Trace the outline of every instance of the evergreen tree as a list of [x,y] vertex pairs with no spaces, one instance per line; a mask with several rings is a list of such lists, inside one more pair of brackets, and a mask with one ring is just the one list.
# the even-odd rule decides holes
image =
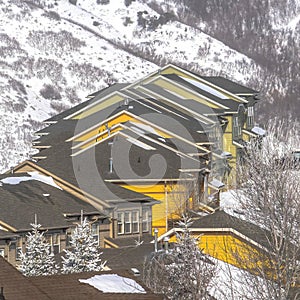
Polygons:
[[32,232],[27,235],[26,252],[24,253],[21,251],[20,255],[21,259],[20,271],[26,276],[30,276],[51,275],[57,273],[58,268],[55,264],[54,258],[50,250],[50,246],[47,242],[44,236],[44,233],[39,231],[41,225],[35,222],[35,224],[31,224],[32,228]]
[[155,293],[162,293],[169,299],[179,299],[183,300],[190,299],[212,299],[208,292],[208,291],[216,271],[216,265],[210,261],[208,256],[207,256],[200,250],[196,239],[190,235],[189,227],[189,221],[185,216],[182,223],[181,221],[179,225],[183,227],[183,232],[178,234],[177,235],[177,242],[172,249],[165,251],[163,250],[152,254],[152,256],[145,262],[144,271],[144,280],[147,286],[152,289]]
[[94,271],[99,271],[103,269],[105,263],[102,263],[101,258],[101,254],[98,248],[97,241],[93,237],[91,233],[90,226],[85,218],[80,224],[78,224],[71,236],[71,240],[70,242],[71,246],[71,250],[65,250],[65,257],[62,257],[63,261],[62,269],[63,273],[76,273]]

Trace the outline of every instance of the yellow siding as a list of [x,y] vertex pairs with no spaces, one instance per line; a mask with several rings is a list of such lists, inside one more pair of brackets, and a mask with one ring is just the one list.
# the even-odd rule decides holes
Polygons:
[[169,67],[161,71],[161,74],[175,74],[179,76],[188,77],[186,78],[194,79],[190,76],[189,76],[185,73],[171,66],[169,66]]
[[161,79],[158,79],[153,82],[153,83],[161,87],[177,94],[182,97],[184,97],[183,101],[186,99],[192,99],[199,103],[206,105],[213,108],[219,108],[221,107],[217,105],[212,103],[211,102],[200,97],[177,86],[165,80]]
[[134,120],[134,118],[129,115],[128,116],[125,112],[124,114],[122,114],[113,119],[112,119],[106,123],[101,125],[95,129],[94,129],[83,135],[77,138],[75,141],[78,142],[84,141],[102,132],[106,131],[106,129],[107,129],[105,124],[107,124],[108,127],[112,127],[112,126],[120,123],[124,123],[128,121]]
[[[198,244],[199,248],[206,254],[230,264],[234,265],[240,268],[255,269],[262,266],[262,261],[265,261],[266,265],[267,259],[263,253],[258,251],[255,247],[232,235],[233,234],[225,233],[223,234],[219,232],[214,234],[212,233],[201,233],[201,229],[199,229],[199,232],[192,232],[192,236],[198,240]],[[176,236],[175,234],[170,237],[169,242],[176,242]]]
[[[164,183],[159,183],[155,185],[121,185],[122,187],[136,192],[141,193],[154,199],[160,201],[160,203],[156,204],[152,207],[152,228],[157,228],[159,231],[159,236],[166,232],[166,210],[168,213],[168,219],[172,220],[176,220],[180,219],[183,207],[181,202],[185,194],[184,187],[177,185],[174,186],[170,184],[167,184],[166,189]],[[166,209],[166,201],[168,204],[167,211]],[[166,197],[166,190],[167,192],[167,200]]]
[[[97,136],[95,136],[95,138],[89,142],[86,143],[81,146],[80,148],[83,149],[88,147],[105,138],[108,137],[108,133],[107,131],[105,132],[104,133]],[[124,129],[120,126],[118,126],[116,127],[110,131],[110,134],[112,134],[119,131],[123,130]]]
[[180,76],[193,80],[203,83],[208,85],[215,89],[221,93],[229,99],[231,99],[238,102],[242,102],[238,98],[233,95],[227,93],[222,90],[218,89],[219,88],[206,82],[204,83],[204,82],[181,71],[171,66],[161,71],[161,74],[175,74],[179,76]]
[[250,140],[250,136],[247,134],[243,133],[242,135],[242,139],[247,142],[251,141]]
[[[89,139],[96,136],[97,135],[102,133],[100,132],[105,132],[107,129],[106,125],[110,128],[115,125],[117,124],[124,123],[128,121],[131,121],[135,123],[148,125],[147,123],[143,123],[143,122],[129,115],[124,112],[124,113],[104,123],[98,127],[79,137],[74,141],[79,142],[81,142]],[[170,138],[171,136],[166,133],[162,131],[158,130],[155,129],[158,135],[160,135],[165,138]],[[111,130],[111,133],[121,130],[121,127],[118,127],[118,129]],[[102,139],[106,137],[108,135],[101,135],[101,138]],[[97,137],[97,141],[98,139],[99,141],[100,137]]]
[[88,108],[81,113],[78,114],[73,117],[72,119],[82,119],[91,115],[97,112],[121,101],[125,99],[125,98],[119,95],[114,95],[107,99],[89,108]]

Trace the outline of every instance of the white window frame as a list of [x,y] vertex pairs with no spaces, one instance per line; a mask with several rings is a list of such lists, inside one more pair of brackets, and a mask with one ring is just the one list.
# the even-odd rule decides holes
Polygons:
[[[124,212],[118,212],[117,215],[117,229],[118,235],[124,234],[125,230],[124,229]],[[119,230],[120,229],[122,230]]]
[[[124,233],[126,234],[130,234],[132,231],[132,216],[130,211],[126,211],[125,213],[124,211]],[[125,217],[128,216],[128,219]],[[128,229],[127,227],[128,225]]]
[[[138,233],[139,231],[139,211],[132,211],[131,214],[131,222],[132,220],[131,224],[132,222],[131,228],[132,226],[132,232],[134,233]],[[136,215],[136,218],[134,218],[134,215]]]
[[140,227],[140,214],[138,210],[135,210],[131,211],[126,211],[118,212],[117,215],[117,231],[118,235],[128,234],[135,233],[139,233]]
[[[51,250],[54,254],[54,246],[58,246],[58,254],[60,251],[60,234],[58,233],[53,233],[51,236]],[[53,237],[56,236],[57,238],[57,239]]]
[[16,261],[20,261],[21,257],[20,256],[22,251],[23,254],[22,242],[22,238],[18,238],[16,244],[16,251],[15,255],[16,257]]
[[248,107],[247,114],[247,122],[248,127],[250,127],[254,126],[254,107],[252,106],[250,107]]
[[142,232],[149,232],[149,224],[150,222],[149,217],[150,213],[149,209],[143,209],[142,212]]
[[235,136],[240,137],[241,135],[241,127],[239,123],[239,118],[238,116],[234,116],[233,119],[233,137],[237,137]]
[[99,245],[99,223],[92,223],[90,228],[91,232],[91,234],[95,240],[96,242],[97,240],[97,245]]

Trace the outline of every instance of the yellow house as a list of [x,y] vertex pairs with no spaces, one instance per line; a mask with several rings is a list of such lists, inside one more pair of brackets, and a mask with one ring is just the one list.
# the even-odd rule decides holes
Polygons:
[[[211,256],[242,269],[246,269],[257,274],[264,269],[271,269],[271,259],[272,257],[268,240],[270,238],[270,234],[259,227],[253,224],[232,216],[222,211],[217,211],[213,213],[195,220],[189,229],[190,233],[199,241],[199,248],[205,253]],[[183,232],[183,229],[178,227],[172,229],[168,232],[158,238],[158,241],[163,241],[165,237],[169,237],[169,242],[176,242],[176,233]]]
[[[94,93],[87,102],[46,121],[50,126],[38,132],[40,138],[34,145],[41,152],[33,156],[37,163],[46,167],[50,157],[60,152],[59,147],[68,149],[70,157],[75,160],[100,147],[104,153],[112,153],[105,161],[100,161],[99,169],[105,183],[155,199],[161,203],[154,205],[152,212],[152,225],[160,229],[160,235],[169,229],[169,220],[179,217],[178,208],[171,204],[175,199],[184,197],[185,207],[210,210],[212,206],[217,207],[219,190],[235,182],[234,170],[238,159],[242,154],[245,142],[258,134],[252,131],[254,123],[254,107],[257,92],[220,77],[203,77],[172,65],[168,65],[132,84],[114,85],[98,93]],[[108,175],[103,173],[108,167],[114,170],[117,166],[113,149],[120,149],[129,143],[134,148],[138,144],[140,148],[137,160],[144,160],[151,157],[141,153],[164,153],[169,175],[157,173],[149,177],[131,175],[129,166],[124,166],[122,176],[113,176],[112,172]],[[181,160],[179,165],[169,161],[176,156]],[[138,162],[134,172],[139,175],[141,163]],[[116,138],[124,142],[118,147],[114,146]],[[54,143],[51,136],[60,141]],[[143,168],[148,169],[146,163]]]

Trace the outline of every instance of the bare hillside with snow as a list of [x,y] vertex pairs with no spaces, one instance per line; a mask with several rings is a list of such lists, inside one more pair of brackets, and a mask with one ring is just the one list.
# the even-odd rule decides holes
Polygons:
[[[42,121],[84,100],[87,95],[101,89],[114,82],[132,82],[155,70],[160,66],[170,62],[206,75],[221,75],[255,88],[261,88],[264,83],[264,93],[268,95],[267,85],[280,91],[283,90],[281,78],[250,56],[234,49],[202,28],[184,21],[180,13],[183,5],[175,1],[85,0],[6,0],[0,3],[0,87],[1,91],[0,102],[0,171],[6,170],[11,166],[29,157],[31,151],[31,143],[34,132],[42,127]],[[271,78],[273,83],[265,81]]]

